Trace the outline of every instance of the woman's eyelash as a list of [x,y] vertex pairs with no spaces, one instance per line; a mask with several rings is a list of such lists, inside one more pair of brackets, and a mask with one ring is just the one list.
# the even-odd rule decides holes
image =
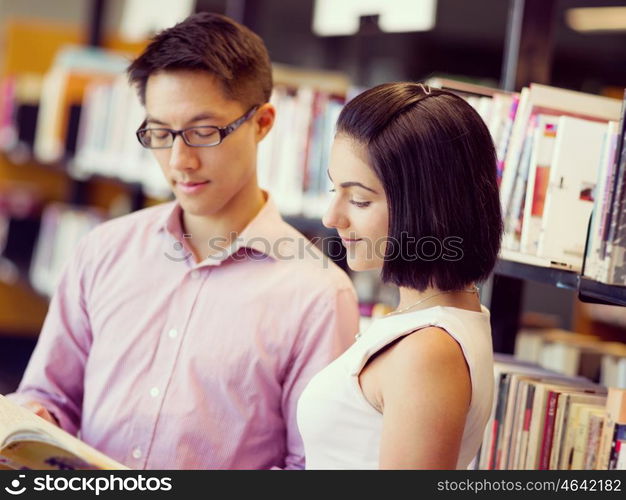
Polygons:
[[360,202],[352,200],[350,200],[350,203],[360,208],[364,208],[370,205],[372,203],[370,202]]
[[[372,202],[360,202],[353,200],[349,200],[349,204],[350,203],[359,208],[364,208],[368,207],[371,203]],[[336,189],[332,188],[328,190],[331,193],[335,193],[336,191]]]

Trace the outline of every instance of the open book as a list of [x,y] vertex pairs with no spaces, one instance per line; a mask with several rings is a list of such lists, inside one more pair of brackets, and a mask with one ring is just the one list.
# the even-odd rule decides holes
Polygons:
[[103,454],[56,426],[39,417],[28,410],[19,406],[10,400],[0,395],[0,469],[72,470],[116,470],[128,468]]

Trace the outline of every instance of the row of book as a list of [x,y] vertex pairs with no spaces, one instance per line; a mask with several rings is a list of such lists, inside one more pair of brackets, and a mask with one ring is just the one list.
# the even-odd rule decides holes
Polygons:
[[76,207],[60,203],[52,203],[46,205],[42,213],[39,234],[33,252],[33,256],[29,266],[29,280],[31,285],[38,293],[50,297],[56,288],[62,272],[70,256],[83,236],[96,226],[105,220],[105,215],[98,209],[94,207]]
[[270,189],[282,213],[289,215],[303,215],[311,217],[321,217],[329,200],[331,186],[327,171],[330,148],[335,131],[335,124],[345,101],[344,97],[335,95],[306,86],[292,87],[278,85],[274,87],[271,100],[277,110],[276,122],[274,128],[260,146],[259,153],[258,175],[261,186]]
[[49,297],[54,292],[62,271],[80,239],[96,226],[115,213],[105,214],[100,208],[85,206],[74,206],[62,203],[44,203],[36,193],[25,188],[14,188],[5,190],[0,189],[0,282],[12,285],[19,282],[28,283],[37,293]]
[[[623,220],[624,174],[626,157],[623,152],[624,100],[588,94],[536,84],[532,84],[518,93],[505,93],[487,88],[488,96],[464,94],[488,125],[496,146],[501,200],[505,223],[503,247],[509,256],[517,254],[527,257],[531,263],[581,272],[595,280],[611,284],[626,285],[626,264],[623,259],[626,243],[626,224]],[[591,213],[595,215],[589,228]]]
[[[461,93],[483,118],[496,145],[500,190],[505,223],[503,251],[534,259],[532,263],[578,271],[591,278],[609,284],[626,285],[626,223],[623,207],[626,160],[623,144],[625,101],[532,83],[516,94],[458,83],[447,86]],[[139,146],[134,133],[145,114],[123,72],[129,59],[108,52],[72,47],[60,52],[54,65],[38,85],[30,75],[5,78],[0,93],[0,148],[17,151],[30,141],[35,155],[42,162],[65,161],[74,176],[104,175],[142,184],[149,195],[166,199],[171,193],[151,153]],[[323,71],[298,78],[278,76],[271,100],[277,109],[276,125],[259,147],[258,173],[261,186],[271,190],[281,211],[286,215],[321,216],[328,205],[330,184],[327,166],[336,120],[346,100],[359,91],[345,83],[325,87]],[[428,83],[446,88],[447,83],[433,78]]]
[[62,165],[74,177],[83,179],[95,174],[120,179],[125,182],[137,182],[142,184],[146,193],[156,198],[167,198],[171,192],[153,156],[138,143],[134,133],[145,116],[134,89],[130,87],[124,73],[129,57],[114,52],[84,47],[67,46],[58,52],[49,71],[43,75],[26,74],[5,76],[0,83],[0,148],[16,163],[33,156],[41,163]]
[[494,374],[495,389],[492,413],[484,435],[480,451],[474,462],[474,468],[481,469],[514,470],[600,470],[626,469],[626,389],[610,388],[595,384],[582,377],[569,377],[517,359],[506,355],[496,355]]

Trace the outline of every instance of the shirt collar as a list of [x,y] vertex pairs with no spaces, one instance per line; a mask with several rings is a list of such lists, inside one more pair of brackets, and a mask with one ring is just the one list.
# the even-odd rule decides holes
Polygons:
[[[235,254],[240,255],[246,252],[246,248],[252,250],[254,254],[267,256],[277,260],[293,257],[297,244],[298,233],[287,230],[288,226],[283,220],[277,207],[269,192],[263,191],[266,201],[262,208],[241,232],[231,247],[218,255],[209,257],[198,264],[219,264]],[[167,233],[187,248],[182,225],[182,216],[183,210],[178,201],[173,201],[171,207],[164,211],[163,217],[158,225],[158,231]]]

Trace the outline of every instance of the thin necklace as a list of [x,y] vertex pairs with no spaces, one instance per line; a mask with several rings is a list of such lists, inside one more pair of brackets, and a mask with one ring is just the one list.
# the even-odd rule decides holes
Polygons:
[[[473,287],[469,289],[459,290],[453,290],[441,292],[436,293],[429,296],[421,299],[415,303],[411,305],[400,310],[390,312],[384,315],[385,317],[402,313],[433,297],[443,294],[456,292],[475,293],[479,294],[479,288],[474,284]],[[357,341],[362,335],[361,331],[354,336]]]
[[444,294],[457,292],[474,293],[478,293],[479,289],[475,284],[471,289],[457,290],[452,290],[440,292],[433,294],[421,299],[418,301],[404,308],[386,314],[385,316],[400,314],[434,297]]

